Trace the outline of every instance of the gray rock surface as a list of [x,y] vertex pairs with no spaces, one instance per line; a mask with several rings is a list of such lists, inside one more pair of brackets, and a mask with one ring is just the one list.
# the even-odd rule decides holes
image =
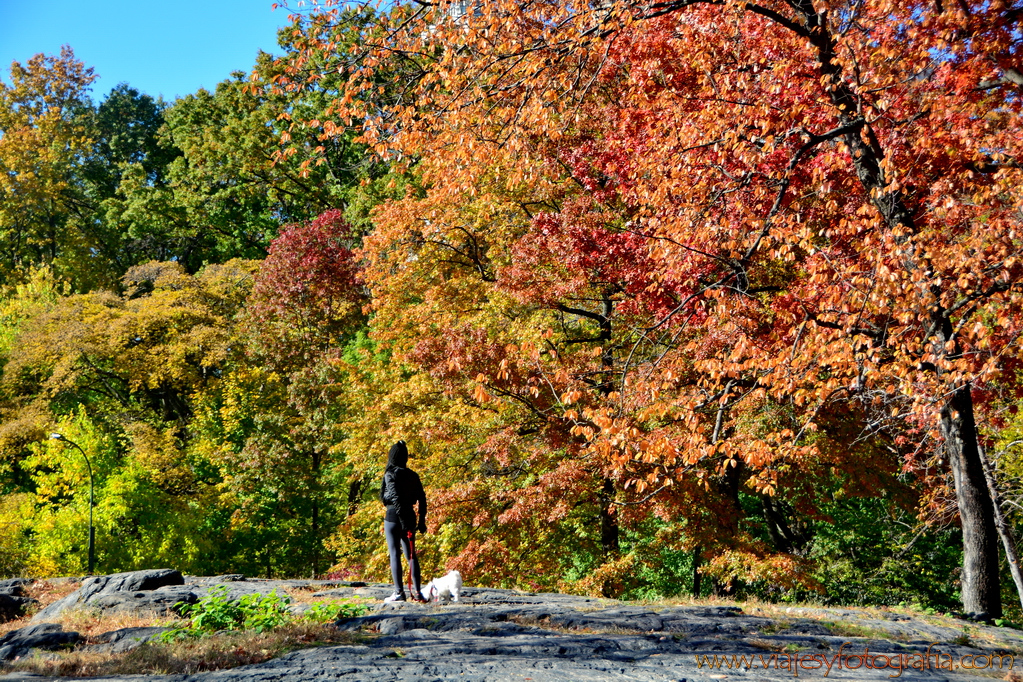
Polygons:
[[181,602],[188,604],[195,603],[199,598],[194,589],[184,585],[171,585],[162,587],[149,591],[127,592],[117,592],[98,595],[88,600],[84,605],[91,608],[97,608],[116,613],[130,612],[139,614],[150,613],[155,613],[163,615],[170,613],[175,605]]
[[[124,612],[165,615],[171,612],[177,603],[193,604],[214,589],[222,589],[229,600],[237,600],[246,595],[256,594],[267,595],[275,592],[290,601],[286,594],[287,589],[300,589],[316,591],[343,590],[348,597],[365,588],[375,597],[384,592],[384,588],[368,587],[364,583],[329,580],[281,580],[247,579],[242,574],[231,574],[213,577],[184,577],[177,571],[169,569],[157,569],[86,578],[75,592],[43,609],[33,617],[32,622],[44,622],[55,618],[66,611],[77,609],[93,609],[118,613]],[[6,602],[0,595],[0,615]]]
[[86,647],[89,651],[101,653],[122,653],[132,650],[171,629],[170,627],[129,627],[101,634],[94,638],[95,643]]
[[30,580],[22,578],[16,578],[0,581],[0,594],[6,594],[12,596],[24,596],[26,587],[31,584]]
[[0,638],[0,662],[12,661],[27,655],[36,649],[47,650],[66,648],[76,643],[81,639],[77,632],[65,632],[61,625],[53,623],[42,623],[11,631]]
[[[966,657],[1020,651],[1013,669],[1023,672],[1023,632],[947,620],[937,623],[904,614],[852,609],[790,609],[781,616],[746,613],[733,606],[654,606],[556,594],[536,594],[466,587],[458,604],[377,603],[371,614],[337,622],[336,627],[357,633],[356,644],[297,651],[266,663],[229,670],[190,675],[93,678],[93,682],[281,682],[372,680],[472,680],[480,682],[555,681],[705,682],[724,679],[760,680],[766,682],[816,677],[843,680],[977,680],[974,671],[883,667],[921,659],[926,651],[954,658],[958,665]],[[328,599],[357,594],[385,596],[391,589],[386,585],[337,585],[312,593]],[[263,588],[284,585],[312,590],[322,586],[312,581],[248,581]],[[0,676],[0,682],[20,682],[42,678],[13,674]],[[215,585],[212,579],[187,580],[198,592]],[[1005,679],[1009,660],[1004,660],[1002,669],[975,671]],[[867,650],[880,667],[865,668],[858,657]],[[110,633],[110,642],[124,641],[133,635]],[[861,663],[856,670],[838,667],[846,663]]]
[[37,602],[27,596],[25,588],[31,582],[27,580],[18,578],[0,581],[0,622],[14,619],[23,616],[30,605]]
[[153,593],[164,587],[183,585],[184,579],[179,571],[171,569],[154,569],[86,578],[79,589],[66,597],[45,607],[33,617],[32,622],[45,622],[70,609],[91,607],[96,608],[126,610],[142,608],[158,611],[165,605],[167,609],[180,599],[182,593],[177,593],[175,601],[170,601],[171,595],[164,593],[154,598]]
[[15,596],[4,593],[0,593],[0,622],[16,619],[24,615],[29,607],[36,602],[32,598],[21,596]]
[[0,581],[0,622],[15,619],[24,615],[30,606],[38,602],[27,596],[26,587],[32,582],[26,579],[17,578]]

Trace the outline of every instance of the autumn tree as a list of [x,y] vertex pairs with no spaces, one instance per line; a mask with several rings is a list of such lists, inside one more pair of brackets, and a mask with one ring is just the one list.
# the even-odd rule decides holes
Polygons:
[[[356,238],[339,210],[329,211],[307,223],[286,226],[274,242],[256,277],[247,305],[245,358],[240,358],[214,404],[218,413],[206,416],[207,423],[221,425],[222,441],[219,458],[227,464],[228,485],[245,500],[240,516],[257,525],[276,517],[274,528],[287,530],[286,536],[267,537],[265,544],[281,553],[299,556],[314,574],[322,572],[322,542],[345,509],[348,476],[343,427],[346,389],[337,369],[344,348],[362,326],[365,297],[358,263],[351,249]],[[242,418],[248,427],[231,429]],[[275,558],[274,565],[288,563]]]
[[75,264],[82,270],[104,275],[102,263],[98,267],[92,264],[109,256],[112,247],[101,233],[96,233],[87,213],[77,178],[91,145],[90,130],[81,115],[91,104],[87,93],[95,77],[92,70],[76,59],[71,49],[65,45],[59,56],[37,55],[24,64],[15,62],[11,65],[10,84],[0,82],[0,229],[3,243],[2,280],[6,283],[17,283],[24,279],[34,265],[49,264],[62,271],[70,270]]
[[[966,612],[999,616],[996,537],[980,457],[974,391],[997,378],[1015,354],[1020,312],[1018,242],[1019,181],[1018,8],[1006,4],[789,1],[760,4],[682,0],[659,3],[486,3],[463,15],[447,4],[405,4],[380,22],[380,33],[338,104],[339,118],[367,116],[355,95],[372,83],[378,64],[404,57],[422,67],[405,82],[410,96],[369,116],[365,138],[384,156],[417,160],[430,203],[411,197],[382,212],[385,228],[370,248],[381,278],[402,261],[389,260],[408,232],[462,231],[458,243],[434,237],[423,242],[449,254],[447,260],[502,267],[504,254],[475,246],[475,233],[509,229],[511,238],[598,228],[619,239],[639,238],[650,261],[646,296],[665,295],[663,310],[649,309],[627,324],[632,341],[611,346],[619,367],[594,366],[589,381],[563,382],[557,406],[587,441],[577,458],[597,458],[655,499],[687,485],[703,486],[709,475],[770,498],[792,483],[791,471],[812,472],[826,451],[816,437],[830,414],[847,409],[865,436],[882,439],[896,465],[924,473],[936,452],[951,472],[963,534],[962,598]],[[480,378],[482,389],[529,390],[530,376],[504,366]],[[453,208],[468,197],[482,207],[474,234]],[[599,295],[576,318],[600,328]],[[559,241],[546,240],[551,263],[565,265]],[[580,187],[571,194],[547,187],[566,178]],[[430,358],[423,368],[439,372],[439,358]],[[508,221],[508,206],[518,200],[518,216]],[[543,338],[516,347],[543,349]],[[845,466],[833,449],[828,466]]]
[[127,229],[119,218],[120,196],[132,188],[158,186],[163,183],[167,165],[180,151],[157,144],[157,131],[164,123],[164,102],[155,100],[122,82],[96,104],[88,94],[94,75],[66,46],[59,57],[36,55],[25,65],[13,64],[11,87],[3,86],[0,102],[0,128],[4,133],[5,184],[0,222],[6,231],[8,255],[3,267],[5,282],[18,283],[35,267],[45,265],[80,291],[114,286],[129,267],[155,258],[175,256],[151,240],[151,236]]
[[89,488],[84,460],[69,455],[62,442],[46,440],[46,434],[57,430],[89,452],[96,478],[99,566],[109,571],[152,566],[154,562],[190,564],[200,571],[218,567],[236,545],[223,537],[233,502],[221,495],[219,468],[196,443],[201,435],[192,424],[202,396],[221,381],[236,341],[235,317],[245,300],[255,265],[238,261],[207,267],[197,276],[188,275],[177,263],[151,263],[131,268],[122,282],[126,293],[104,292],[64,295],[45,287],[46,278],[38,277],[5,302],[9,317],[18,319],[2,349],[3,374],[0,380],[0,460],[0,482],[7,521],[24,530],[29,564],[47,575],[80,571],[84,556],[77,527],[84,528]]
[[[203,89],[178,99],[163,112],[166,122],[160,133],[160,148],[170,159],[158,182],[146,168],[131,167],[122,180],[117,201],[107,202],[107,217],[141,249],[148,249],[150,258],[164,260],[174,257],[192,270],[211,260],[221,261],[234,257],[262,258],[281,225],[311,219],[329,209],[345,210],[350,219],[364,219],[366,202],[382,191],[378,181],[388,167],[364,152],[365,146],[354,142],[354,131],[320,139],[319,129],[294,122],[322,118],[339,91],[339,77],[332,74],[339,60],[333,53],[320,51],[313,56],[314,64],[328,74],[310,87],[292,91],[276,87],[282,71],[280,60],[267,53],[258,54],[251,74],[238,70],[210,91]],[[316,28],[297,21],[279,31],[278,42],[286,57],[298,54]],[[350,44],[359,27],[372,13],[360,13],[349,17],[334,35],[337,45]]]

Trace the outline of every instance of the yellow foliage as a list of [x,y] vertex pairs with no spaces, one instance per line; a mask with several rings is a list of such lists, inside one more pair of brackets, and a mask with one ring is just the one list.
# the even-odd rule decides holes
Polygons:
[[639,562],[637,556],[632,552],[612,559],[603,563],[579,581],[563,582],[559,585],[559,590],[572,594],[584,594],[589,596],[613,598],[618,597],[628,590],[638,585],[638,572]]
[[27,493],[0,496],[0,578],[34,575],[27,570],[29,563],[29,550],[27,536],[27,531],[31,528],[30,521],[31,515],[26,513],[30,509],[31,495]]

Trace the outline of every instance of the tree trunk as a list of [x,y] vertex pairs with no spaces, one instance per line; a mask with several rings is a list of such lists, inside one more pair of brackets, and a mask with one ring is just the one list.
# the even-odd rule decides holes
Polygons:
[[605,478],[600,496],[601,546],[605,562],[613,559],[620,549],[619,538],[620,532],[616,516],[613,512],[613,502],[615,494],[614,481]]
[[[993,506],[980,460],[970,385],[957,387],[941,412],[940,425],[955,482],[956,496],[962,524],[964,555],[962,582],[962,598],[965,613],[993,618],[1001,615],[997,545]],[[923,253],[917,251],[910,238],[917,230],[904,190],[891,186],[884,170],[885,153],[870,125],[859,113],[865,110],[860,94],[849,85],[844,65],[838,58],[838,43],[829,26],[828,12],[816,9],[814,0],[793,0],[788,3],[800,13],[810,43],[816,50],[826,95],[834,106],[856,175],[889,229],[894,230],[897,241],[905,244],[904,265],[908,270],[929,273],[933,268]],[[939,304],[927,310],[933,326],[925,338],[935,334],[933,351],[937,357],[958,355],[960,351],[948,311]],[[940,303],[943,291],[925,275],[921,280]],[[950,340],[957,346],[950,352],[945,347]]]
[[983,448],[979,448],[979,454],[984,470],[994,512],[994,521],[1005,552],[1007,561],[1017,592],[1021,607],[1023,607],[1023,574],[1020,569],[1018,553],[1012,531],[1001,508],[1001,503],[993,468]]
[[699,570],[701,559],[701,554],[702,550],[700,546],[696,546],[693,551],[692,570],[692,594],[693,598],[698,599],[701,597],[702,589],[702,575]]
[[348,518],[353,517],[358,510],[358,506],[361,498],[364,483],[363,479],[355,479],[350,482],[347,503],[348,501],[347,516]]
[[[600,523],[602,562],[607,563],[614,560],[618,555],[620,547],[619,539],[620,531],[616,515],[614,514],[613,503],[615,496],[615,489],[614,482],[610,479],[604,477],[602,489],[598,495],[600,510]],[[613,581],[605,578],[601,587],[601,595],[607,598],[614,598],[620,595],[613,585]]]
[[942,409],[940,419],[945,449],[953,475],[962,528],[964,557],[961,584],[963,607],[967,616],[980,619],[998,618],[1002,616],[999,583],[997,532],[994,520],[994,506],[989,492],[979,449],[970,384],[956,389]]
[[[614,514],[615,484],[613,480],[605,476],[599,496],[601,545],[604,562],[612,560],[618,555],[620,547],[620,531],[616,515]],[[601,364],[604,371],[599,390],[602,394],[606,395],[613,391],[614,361],[613,350],[611,346],[612,336],[612,315],[614,311],[614,305],[609,292],[604,292],[601,310],[598,321],[600,328],[598,339],[602,345]]]
[[318,501],[314,498],[312,502],[311,519],[311,531],[313,539],[312,558],[312,578],[314,581],[319,573],[319,548],[320,544],[319,533],[319,516]]
[[312,477],[310,494],[311,498],[311,531],[313,544],[312,547],[312,569],[313,579],[315,579],[319,572],[319,560],[320,548],[319,507],[318,503],[319,489],[319,477],[321,461],[320,451],[314,450],[312,454]]

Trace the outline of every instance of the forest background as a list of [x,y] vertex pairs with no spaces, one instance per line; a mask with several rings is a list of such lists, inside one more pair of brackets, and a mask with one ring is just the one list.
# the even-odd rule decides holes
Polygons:
[[91,70],[70,49],[13,64],[0,96],[0,576],[84,574],[92,470],[98,573],[171,565],[187,572],[387,579],[377,488],[390,443],[405,438],[431,501],[429,532],[418,543],[426,574],[457,567],[472,584],[635,598],[706,594],[851,604],[889,604],[1021,616],[1009,571],[1021,522],[1020,396],[1021,266],[1020,2],[772,2],[495,2],[306,7],[278,34],[282,57],[261,54],[252,70],[167,104],[123,83],[94,101]]

